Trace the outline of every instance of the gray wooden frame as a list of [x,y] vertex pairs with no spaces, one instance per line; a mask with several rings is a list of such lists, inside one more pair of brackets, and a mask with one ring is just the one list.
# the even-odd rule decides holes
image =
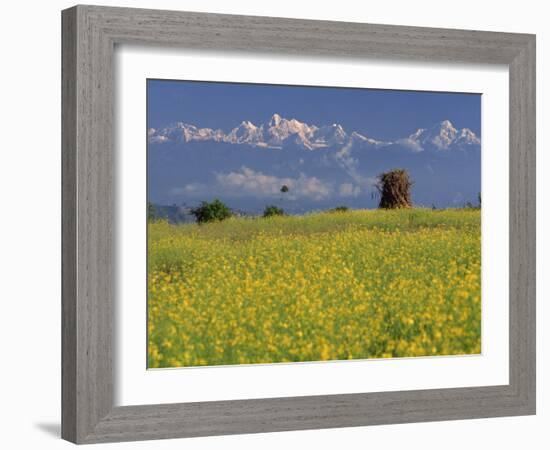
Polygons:
[[[62,437],[76,443],[87,443],[261,432],[535,414],[535,35],[241,16],[88,6],[76,6],[62,12],[62,211]],[[510,88],[510,297],[509,384],[498,386],[227,401],[114,407],[112,366],[114,279],[113,244],[114,187],[113,174],[113,59],[114,45],[121,42],[200,49],[356,58],[370,57],[445,62],[508,64]]]

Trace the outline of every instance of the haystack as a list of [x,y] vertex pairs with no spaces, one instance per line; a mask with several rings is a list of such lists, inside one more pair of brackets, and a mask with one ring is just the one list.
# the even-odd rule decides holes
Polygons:
[[391,209],[398,208],[408,208],[412,207],[411,194],[411,188],[413,184],[407,171],[403,169],[393,169],[393,170],[383,173],[378,176],[378,182],[376,186],[380,195],[380,199],[379,208]]

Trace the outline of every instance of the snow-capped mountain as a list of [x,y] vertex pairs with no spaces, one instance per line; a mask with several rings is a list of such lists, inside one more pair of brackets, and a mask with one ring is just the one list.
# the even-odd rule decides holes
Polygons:
[[199,128],[194,125],[179,122],[169,127],[157,130],[151,127],[148,131],[148,139],[150,143],[157,144],[168,142],[179,142],[202,141],[211,141],[220,142],[225,140],[225,133],[221,130],[213,130],[209,128]]
[[218,197],[233,207],[246,211],[260,211],[266,204],[279,200],[281,185],[287,185],[290,189],[285,198],[288,203],[285,208],[295,212],[320,208],[326,208],[341,204],[360,208],[376,206],[373,183],[381,172],[396,168],[406,168],[414,181],[413,201],[420,205],[441,207],[462,205],[467,201],[476,202],[480,191],[481,167],[480,138],[467,128],[458,129],[446,119],[428,128],[420,128],[407,136],[390,140],[380,140],[355,131],[346,131],[341,124],[310,124],[274,114],[268,121],[258,124],[245,120],[229,131],[200,127],[193,124],[179,122],[164,128],[148,130],[148,183],[150,200],[158,204],[192,204],[201,200]]
[[179,143],[186,143],[194,141],[205,141],[222,142],[234,144],[247,144],[252,146],[279,149],[289,144],[293,144],[307,150],[314,150],[356,142],[373,147],[401,146],[416,152],[428,149],[447,150],[453,147],[480,146],[480,139],[468,128],[456,129],[449,120],[444,120],[428,129],[420,128],[408,136],[391,141],[384,141],[365,136],[355,131],[348,134],[340,124],[324,125],[320,126],[312,125],[293,119],[286,119],[274,113],[268,122],[258,125],[246,120],[226,134],[221,129],[199,128],[195,125],[179,122],[162,129],[148,129],[149,143],[158,144],[168,142]]
[[428,146],[440,150],[447,150],[454,146],[464,147],[465,146],[479,146],[481,143],[480,139],[471,130],[464,128],[457,130],[449,120],[445,120],[428,129],[420,128],[404,140],[400,140],[402,143],[420,151]]
[[237,144],[245,144],[256,145],[262,143],[263,135],[263,130],[255,126],[252,122],[248,121],[243,121],[239,126],[235,128],[228,134],[223,137],[224,142],[227,142]]
[[319,127],[301,122],[295,119],[286,119],[275,113],[269,121],[258,126],[247,120],[243,121],[236,127],[227,133],[220,130],[215,130],[208,128],[199,128],[195,125],[179,122],[162,129],[149,129],[149,143],[202,141],[211,140],[217,142],[223,142],[235,144],[248,144],[254,146],[281,149],[288,141],[310,150],[344,142],[348,137],[340,125],[325,126]]

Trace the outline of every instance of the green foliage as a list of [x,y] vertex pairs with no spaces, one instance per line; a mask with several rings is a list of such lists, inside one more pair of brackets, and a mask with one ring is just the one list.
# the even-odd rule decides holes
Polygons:
[[198,207],[191,209],[191,213],[195,216],[197,222],[200,224],[209,222],[222,221],[232,216],[231,210],[222,202],[218,199],[214,199],[212,202],[202,201]]
[[350,211],[348,210],[350,209],[346,206],[341,205],[343,206],[338,206],[329,210],[328,212],[333,213],[342,213]]
[[267,206],[266,206],[263,213],[263,217],[282,216],[285,214],[283,209],[278,207],[274,205],[269,205]]
[[147,202],[147,217],[148,221],[154,221],[156,218],[156,212],[155,207],[151,202]]

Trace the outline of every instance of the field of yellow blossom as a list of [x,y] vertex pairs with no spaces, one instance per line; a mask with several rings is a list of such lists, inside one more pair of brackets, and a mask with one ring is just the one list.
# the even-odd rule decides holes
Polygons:
[[473,209],[439,210],[411,209],[407,210],[364,210],[266,218],[236,218],[217,223],[172,225],[165,222],[151,222],[148,226],[148,368],[208,365],[220,365],[465,354],[481,353],[481,286],[480,273],[481,251],[480,211]]

